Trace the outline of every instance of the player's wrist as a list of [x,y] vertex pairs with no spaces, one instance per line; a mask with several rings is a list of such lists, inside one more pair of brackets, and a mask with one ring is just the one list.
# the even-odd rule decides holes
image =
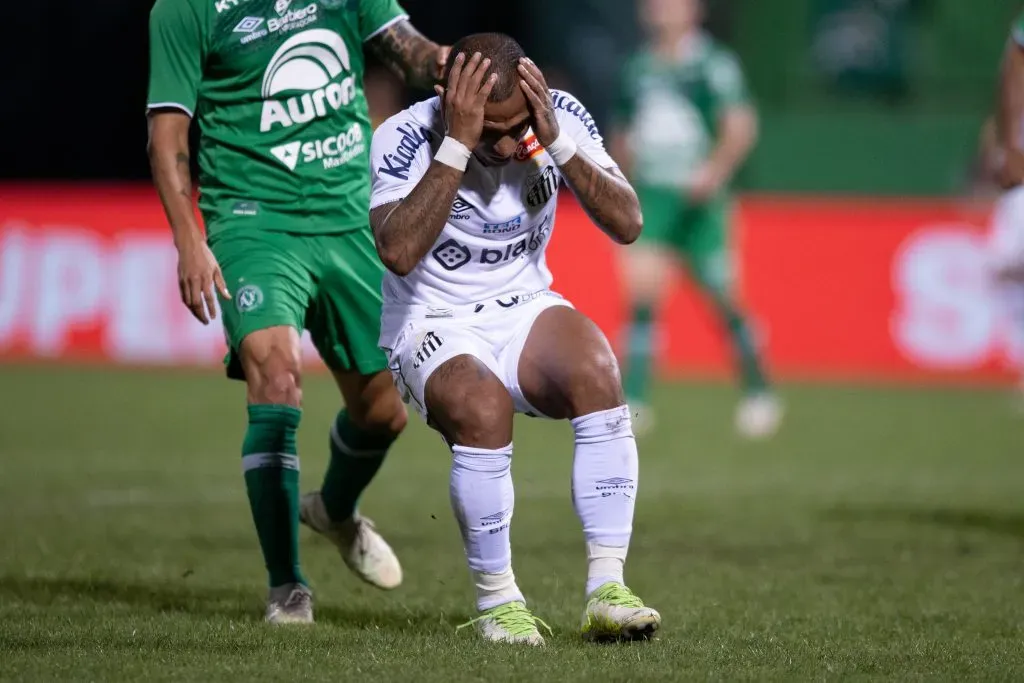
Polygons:
[[467,146],[458,140],[450,136],[446,136],[434,156],[435,160],[454,169],[464,172],[467,168],[468,162],[471,156],[471,151]]
[[557,166],[562,166],[575,156],[578,151],[578,146],[574,139],[566,131],[562,130],[557,137],[554,142],[546,146],[546,150],[555,162]]

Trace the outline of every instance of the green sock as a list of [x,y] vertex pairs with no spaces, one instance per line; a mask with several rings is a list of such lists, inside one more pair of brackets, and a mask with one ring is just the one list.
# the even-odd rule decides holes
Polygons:
[[746,393],[759,393],[767,390],[769,385],[768,380],[763,370],[758,352],[748,325],[738,310],[730,304],[722,304],[721,308],[740,374],[741,386]]
[[652,307],[644,305],[633,308],[628,330],[625,374],[622,382],[627,401],[643,403],[647,402],[652,369],[654,346],[654,313]]
[[299,517],[299,462],[296,446],[296,433],[301,417],[301,410],[287,405],[250,405],[248,409],[249,423],[242,451],[243,471],[251,509],[269,577],[270,587],[290,583],[308,584],[300,569],[298,547]]
[[342,409],[338,414],[331,430],[330,441],[330,463],[321,488],[321,494],[328,516],[334,521],[342,521],[354,516],[361,495],[375,476],[396,436],[390,433],[384,434],[365,431],[355,426],[350,419],[347,410]]

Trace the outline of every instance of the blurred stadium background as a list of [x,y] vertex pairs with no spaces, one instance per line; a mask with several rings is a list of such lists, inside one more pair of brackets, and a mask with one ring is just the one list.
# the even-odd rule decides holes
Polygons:
[[[219,326],[201,327],[178,302],[174,248],[149,178],[144,115],[148,2],[109,1],[23,5],[12,25],[24,36],[47,36],[3,72],[4,163],[0,164],[0,474],[0,679],[119,678],[250,680],[277,670],[316,679],[348,672],[420,680],[507,679],[530,675],[575,679],[883,677],[994,680],[1022,676],[1024,520],[1024,426],[1011,392],[1024,356],[1024,332],[1001,314],[984,268],[984,246],[993,195],[977,177],[980,127],[992,110],[1001,53],[1017,0],[711,0],[707,28],[739,53],[762,117],[761,142],[739,177],[743,289],[788,407],[787,424],[771,443],[745,444],[732,435],[728,359],[710,313],[684,284],[662,312],[669,335],[660,355],[659,430],[641,440],[642,486],[630,572],[633,584],[666,618],[665,640],[641,655],[606,649],[584,655],[570,632],[579,606],[580,538],[567,493],[571,435],[558,425],[521,422],[517,438],[517,573],[556,631],[556,649],[535,660],[500,649],[484,657],[451,626],[468,615],[469,587],[447,501],[447,456],[439,440],[416,423],[405,436],[364,503],[406,563],[407,585],[397,595],[373,595],[340,570],[329,549],[308,537],[305,551],[325,626],[308,638],[268,633],[258,625],[262,571],[236,457],[244,424],[243,389],[221,378],[223,339]],[[625,0],[522,0],[501,4],[462,0],[403,0],[417,27],[441,42],[486,29],[514,34],[556,87],[573,90],[606,128],[619,67],[640,38],[633,3]],[[565,195],[550,256],[556,286],[616,339],[626,313],[612,249]],[[310,379],[302,433],[303,481],[315,485],[326,462],[325,429],[338,406],[328,378]],[[367,77],[372,112],[378,120],[418,98],[375,69]]]

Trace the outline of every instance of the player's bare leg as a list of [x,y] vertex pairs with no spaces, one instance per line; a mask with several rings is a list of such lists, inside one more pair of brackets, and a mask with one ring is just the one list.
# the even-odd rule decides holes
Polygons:
[[630,310],[630,318],[623,355],[625,370],[624,385],[627,401],[632,412],[634,432],[639,436],[652,431],[654,426],[654,416],[649,404],[650,384],[653,372],[653,364],[659,348],[655,315],[662,302],[667,286],[677,269],[675,258],[670,252],[650,245],[637,244],[621,250],[621,263]]
[[344,398],[345,406],[338,414],[331,428],[329,443],[331,456],[330,462],[321,490],[308,493],[302,498],[300,512],[302,522],[325,537],[337,547],[345,564],[364,581],[383,589],[393,589],[402,583],[402,569],[395,553],[375,528],[371,520],[358,513],[359,498],[377,473],[390,447],[407,424],[407,413],[389,373],[383,372],[370,375],[334,371],[333,376]]
[[481,614],[471,622],[483,638],[490,641],[542,645],[544,641],[537,627],[538,621],[526,607],[525,600],[516,583],[511,562],[510,527],[514,505],[514,494],[511,473],[513,401],[503,384],[479,359],[469,355],[459,355],[443,363],[430,377],[426,384],[424,396],[430,422],[448,441],[453,453],[450,487],[452,506],[462,532],[468,562],[477,593],[477,607]]
[[660,613],[648,607],[624,585],[623,572],[631,534],[638,477],[638,456],[628,408],[625,404],[617,362],[608,341],[594,323],[575,309],[558,305],[543,311],[534,323],[519,360],[519,381],[524,397],[535,407],[549,417],[571,420],[576,435],[572,483],[574,505],[582,523],[587,544],[588,574],[585,591],[586,603],[581,629],[584,637],[592,640],[649,638],[661,625]]
[[301,351],[298,332],[289,326],[277,326],[253,332],[244,338],[239,349],[247,384],[248,412],[248,427],[242,451],[243,468],[250,506],[269,576],[270,589],[266,612],[266,620],[275,624],[313,623],[312,595],[300,568],[298,547],[299,505],[299,461],[296,446],[296,432],[301,419]]

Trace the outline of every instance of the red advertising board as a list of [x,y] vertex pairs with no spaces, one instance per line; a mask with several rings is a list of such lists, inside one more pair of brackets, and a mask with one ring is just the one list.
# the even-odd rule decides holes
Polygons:
[[[1010,325],[986,276],[984,242],[987,211],[942,201],[840,200],[747,197],[739,205],[739,258],[743,275],[742,294],[765,343],[772,368],[781,377],[935,380],[955,382],[1004,381],[1011,377],[1010,369],[1024,354],[1024,330]],[[7,186],[0,188],[0,358],[155,364],[216,364],[225,349],[220,326],[203,327],[178,303],[174,253],[155,194],[145,186]],[[594,318],[615,340],[626,314],[613,245],[594,227],[569,195],[562,199],[549,257],[556,288]],[[728,371],[728,357],[713,317],[682,279],[674,287],[661,316],[664,338],[661,367],[670,374],[722,374]]]

